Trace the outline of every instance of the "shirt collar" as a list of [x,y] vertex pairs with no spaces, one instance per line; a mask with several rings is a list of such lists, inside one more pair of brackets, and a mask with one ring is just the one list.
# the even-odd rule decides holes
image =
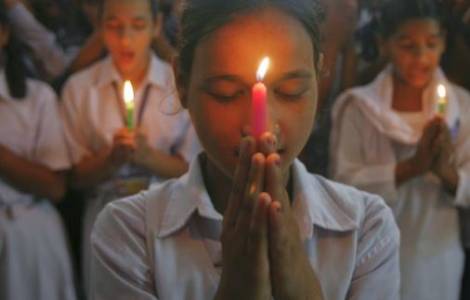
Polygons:
[[[292,168],[292,172],[294,183],[294,213],[299,224],[302,239],[313,237],[313,225],[329,230],[342,232],[354,230],[358,228],[357,208],[353,201],[348,202],[349,198],[346,193],[340,194],[324,179],[320,179],[310,174],[301,162],[295,161]],[[164,238],[179,230],[186,225],[193,214],[197,212],[200,216],[219,221],[223,221],[223,216],[215,210],[203,181],[200,159],[194,159],[187,173],[177,181],[177,186],[173,189],[171,197],[164,215],[158,235],[159,238]]]
[[186,225],[191,216],[196,212],[203,217],[220,221],[223,219],[222,215],[216,211],[212,203],[204,183],[202,174],[202,170],[199,158],[193,160],[187,173],[178,180],[177,184],[172,191],[171,198],[163,218],[158,237],[162,238],[170,235],[177,231]]
[[293,210],[299,225],[302,239],[312,238],[314,225],[327,230],[342,232],[350,231],[358,228],[359,224],[357,220],[357,209],[355,201],[350,201],[350,196],[345,193],[341,193],[341,185],[333,186],[332,183],[321,177],[310,174],[305,167],[300,161],[295,160],[292,167],[293,185]]
[[[143,81],[159,87],[164,87],[168,86],[168,82],[169,78],[173,78],[170,67],[164,62],[153,54],[151,54],[150,65],[146,77]],[[102,62],[100,67],[97,73],[96,81],[98,86],[102,86],[107,85],[113,82],[122,82],[122,78],[114,64],[110,55],[108,55]]]

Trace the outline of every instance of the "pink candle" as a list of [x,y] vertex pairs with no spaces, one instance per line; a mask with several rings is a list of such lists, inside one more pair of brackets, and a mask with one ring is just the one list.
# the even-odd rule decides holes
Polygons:
[[255,138],[259,138],[266,130],[267,124],[267,89],[265,85],[262,81],[266,73],[270,63],[269,58],[265,57],[262,61],[259,67],[257,74],[257,78],[258,82],[253,86],[252,91],[252,110],[251,114],[252,124],[252,134]]

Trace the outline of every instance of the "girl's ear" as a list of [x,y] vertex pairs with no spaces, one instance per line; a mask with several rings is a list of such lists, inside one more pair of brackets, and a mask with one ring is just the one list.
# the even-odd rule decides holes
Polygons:
[[155,18],[153,26],[155,27],[153,29],[154,33],[153,35],[154,39],[160,37],[162,31],[163,23],[163,13],[159,12],[158,13]]
[[182,107],[186,109],[188,108],[187,101],[187,88],[186,81],[180,70],[179,66],[179,62],[177,58],[176,58],[172,60],[172,65],[175,76],[176,86],[178,93],[180,102]]

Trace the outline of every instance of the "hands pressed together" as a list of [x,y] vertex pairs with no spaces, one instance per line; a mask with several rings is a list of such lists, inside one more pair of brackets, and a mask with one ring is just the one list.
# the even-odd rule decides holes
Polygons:
[[320,285],[303,247],[298,226],[292,212],[288,194],[286,190],[286,184],[281,173],[281,162],[279,154],[275,153],[276,141],[272,134],[266,133],[257,144],[252,137],[247,137],[242,140],[240,148],[240,159],[234,176],[233,187],[225,213],[222,237],[223,259],[223,267],[221,281],[215,299],[322,299]]
[[149,146],[147,135],[142,130],[132,131],[126,128],[122,128],[116,132],[113,138],[113,143],[110,150],[109,157],[110,160],[113,165],[118,166],[131,162],[144,167],[146,163],[150,158],[154,150]]
[[425,127],[420,141],[419,141],[417,150],[411,161],[418,174],[423,174],[427,172],[432,172],[437,176],[445,183],[450,185],[452,190],[456,188],[455,176],[458,177],[455,162],[455,149],[449,129],[447,125],[443,119],[439,117],[434,117]]

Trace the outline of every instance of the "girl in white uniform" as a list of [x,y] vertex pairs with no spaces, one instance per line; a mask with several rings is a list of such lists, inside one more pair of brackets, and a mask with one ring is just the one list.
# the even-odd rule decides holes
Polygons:
[[[177,98],[177,92],[171,67],[152,54],[151,41],[158,34],[160,27],[155,0],[106,0],[99,3],[100,17],[104,40],[109,53],[108,57],[72,77],[65,85],[62,96],[66,137],[73,164],[70,181],[72,187],[89,190],[84,223],[83,252],[85,287],[88,283],[87,276],[90,256],[89,239],[91,228],[98,213],[110,201],[133,194],[148,187],[151,182],[181,175],[187,170],[187,162],[198,152],[197,139],[191,126],[189,115],[181,107]],[[125,111],[123,97],[123,80],[130,80],[136,91],[135,96],[134,129],[127,128],[127,115]]]
[[[334,124],[331,150],[333,178],[365,190],[382,195],[393,210],[401,232],[401,298],[407,300],[458,299],[463,265],[463,253],[459,236],[457,205],[467,206],[470,202],[470,95],[461,88],[449,82],[439,68],[440,59],[444,49],[445,34],[438,14],[439,10],[432,1],[404,0],[394,1],[382,7],[382,47],[388,55],[391,63],[371,84],[350,90],[341,96],[333,111]],[[446,88],[446,95],[438,95],[439,84]],[[448,103],[437,110],[438,99]]]
[[[195,0],[188,2],[182,19],[183,43],[177,65],[183,105],[188,108],[205,152],[193,162],[188,173],[178,179],[171,180],[138,195],[110,203],[98,218],[93,231],[92,291],[93,299],[369,299],[398,299],[399,284],[398,255],[399,236],[391,211],[380,198],[326,180],[308,173],[305,168],[296,158],[307,141],[313,126],[317,96],[317,74],[319,63],[318,4],[311,0]],[[269,56],[272,63],[264,80],[268,96],[266,130],[255,138],[250,126],[251,88],[256,82],[256,71],[263,56]]]
[[58,202],[65,192],[65,180],[64,171],[70,167],[57,106],[57,99],[51,88],[44,83],[26,78],[22,66],[20,52],[10,30],[5,14],[6,10],[0,1],[0,53],[3,63],[0,63],[0,300],[71,300],[76,299],[70,258],[67,250],[62,223],[58,214],[50,201]]

